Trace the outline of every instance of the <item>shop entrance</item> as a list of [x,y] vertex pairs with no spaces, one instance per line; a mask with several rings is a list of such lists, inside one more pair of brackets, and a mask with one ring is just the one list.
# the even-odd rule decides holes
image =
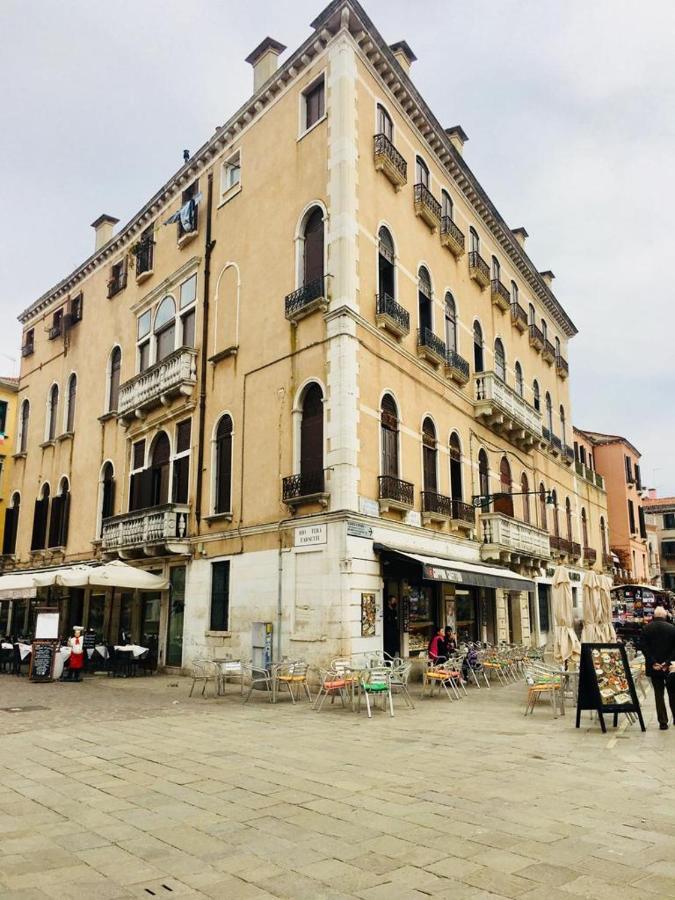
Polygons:
[[399,583],[389,578],[385,583],[385,590],[383,612],[383,650],[389,657],[399,657],[401,653],[401,629]]
[[182,666],[184,613],[185,605],[185,580],[186,570],[184,566],[170,569],[170,587],[167,626],[166,653],[166,665],[178,667]]

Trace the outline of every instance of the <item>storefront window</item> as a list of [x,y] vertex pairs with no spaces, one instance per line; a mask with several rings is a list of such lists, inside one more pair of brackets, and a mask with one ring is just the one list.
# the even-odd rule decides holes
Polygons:
[[427,585],[415,586],[410,585],[407,601],[408,607],[409,655],[414,656],[426,651],[434,631],[436,621],[435,608],[433,601],[433,588]]
[[169,610],[166,653],[166,665],[180,667],[182,663],[184,614],[185,602],[185,584],[186,570],[184,566],[171,568],[170,576]]
[[[97,642],[104,642],[105,638],[104,629],[105,607],[105,595],[101,594],[95,595],[92,594],[89,602],[89,609],[87,629],[95,632]],[[80,621],[73,624],[83,624]]]
[[132,618],[133,612],[133,601],[134,597],[133,593],[127,592],[121,594],[120,603],[118,637],[119,643],[123,645],[128,643],[132,643],[132,632],[133,622]]
[[455,590],[456,631],[459,640],[464,642],[475,641],[479,640],[479,631],[478,606],[476,594],[478,592],[464,588]]

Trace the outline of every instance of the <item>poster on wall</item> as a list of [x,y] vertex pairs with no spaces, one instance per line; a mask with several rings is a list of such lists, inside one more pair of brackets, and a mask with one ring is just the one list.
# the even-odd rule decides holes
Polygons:
[[581,654],[577,705],[576,728],[580,727],[581,710],[593,710],[597,712],[602,731],[607,732],[603,714],[610,713],[614,714],[614,727],[616,727],[619,713],[631,713],[637,716],[642,731],[646,731],[625,648],[622,644],[583,643],[581,647]]
[[368,592],[361,594],[361,637],[370,637],[375,636],[376,630],[376,597],[375,593]]

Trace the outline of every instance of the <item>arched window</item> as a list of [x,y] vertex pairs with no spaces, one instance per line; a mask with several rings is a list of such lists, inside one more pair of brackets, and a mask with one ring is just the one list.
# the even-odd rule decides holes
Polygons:
[[494,346],[494,351],[495,373],[502,381],[506,381],[506,363],[504,347],[502,341],[498,338],[496,338]]
[[494,505],[494,511],[512,517],[514,513],[513,507],[511,467],[505,455],[501,460],[500,465],[500,487],[499,491],[500,495],[496,499]]
[[543,483],[540,483],[539,492],[539,504],[540,524],[540,528],[545,531],[548,529],[547,518],[547,495]]
[[302,413],[300,443],[300,464],[301,486],[303,495],[318,493],[322,492],[324,488],[324,455],[323,394],[320,386],[312,382],[305,391],[302,404]]
[[31,550],[40,550],[45,549],[47,534],[47,527],[49,516],[50,488],[48,483],[44,483],[42,487],[39,499],[35,501],[35,505],[33,523],[31,543]]
[[68,383],[66,416],[65,429],[66,433],[74,433],[75,414],[77,389],[77,377],[75,373],[72,373],[69,378]]
[[549,431],[552,436],[553,434],[553,420],[552,403],[550,393],[546,392],[545,398],[546,412],[546,424]]
[[558,502],[557,493],[555,489],[551,492],[553,511],[553,532],[555,537],[558,538],[560,537],[559,525],[559,519]]
[[479,492],[483,500],[483,507],[486,509],[490,508],[485,498],[490,494],[489,483],[489,473],[488,458],[485,450],[481,449],[478,456],[479,488]]
[[517,394],[521,397],[525,396],[524,395],[524,384],[522,368],[521,364],[517,361],[515,364],[515,386]]
[[377,133],[384,135],[391,143],[393,140],[393,122],[389,114],[382,104],[377,104]]
[[533,403],[534,407],[537,411],[541,411],[540,393],[540,389],[536,378],[533,382]]
[[119,394],[121,370],[121,362],[122,356],[120,347],[115,346],[111,353],[109,363],[108,399],[107,412],[117,412],[119,401]]
[[492,256],[492,279],[495,281],[500,281],[501,268],[498,259],[494,256]]
[[438,493],[437,474],[437,455],[436,432],[434,424],[430,417],[425,417],[422,428],[423,460],[423,488],[425,492],[434,493]]
[[588,524],[586,510],[582,506],[581,513],[582,539],[584,548],[589,548],[588,533]]
[[215,434],[215,465],[214,514],[231,513],[232,450],[233,423],[230,415],[224,414],[218,422]]
[[463,500],[462,475],[461,464],[461,447],[459,438],[457,434],[453,432],[450,437],[449,445],[450,467],[450,483],[452,500],[460,502]]
[[566,516],[566,521],[567,541],[573,541],[573,530],[572,515],[571,502],[568,496],[566,499],[566,510],[565,508]]
[[104,464],[101,475],[100,506],[100,533],[102,533],[103,522],[114,515],[115,503],[115,489],[114,468],[112,463],[109,461]]
[[155,316],[154,329],[156,344],[156,362],[165,358],[173,352],[175,348],[175,337],[176,325],[175,321],[176,311],[175,302],[172,296],[166,296],[159,305]]
[[607,546],[607,531],[605,522],[604,517],[600,517],[600,523],[601,545],[603,555],[607,555],[608,551]]
[[470,252],[480,253],[480,240],[478,234],[474,228],[470,227]]
[[57,385],[53,383],[49,393],[47,409],[47,423],[46,440],[53,441],[56,437],[58,413],[59,395],[59,389]]
[[17,451],[20,453],[26,453],[28,444],[28,436],[30,412],[30,403],[28,399],[24,399],[21,405],[19,421],[19,431],[17,447]]
[[149,477],[149,501],[147,505],[151,507],[164,505],[168,503],[169,493],[170,461],[171,450],[169,438],[165,432],[161,432],[155,437],[151,450]]
[[452,222],[454,211],[453,202],[448,192],[444,190],[442,192],[442,216],[451,220]]
[[564,407],[565,406],[561,405],[559,410],[561,431],[561,439],[564,446],[566,445],[566,419]]
[[324,220],[323,211],[318,207],[314,207],[308,214],[305,220],[303,232],[302,257],[302,286],[307,286],[323,278],[324,274]]
[[425,162],[421,157],[417,156],[416,159],[416,183],[424,185],[427,189],[429,186],[429,170]]
[[556,358],[559,358],[561,355],[561,343],[559,337],[555,336],[555,346]]
[[536,315],[535,308],[531,302],[528,306],[528,321],[530,325],[536,325]]
[[432,292],[430,274],[423,265],[418,272],[418,308],[420,332],[423,334],[425,330],[432,331]]
[[483,335],[480,323],[476,321],[473,327],[474,359],[474,366],[475,372],[479,373],[484,371]]
[[397,407],[395,401],[389,394],[385,394],[381,403],[381,472],[383,476],[399,477],[398,438],[399,425]]
[[20,508],[20,494],[16,492],[12,495],[9,507],[5,510],[5,518],[3,538],[3,554],[8,555],[13,555],[16,551],[16,546]]
[[521,477],[521,485],[520,489],[522,494],[523,522],[529,524],[531,520],[530,511],[530,498],[528,494],[529,490],[529,481],[526,473],[523,473]]
[[383,226],[379,229],[378,236],[378,265],[379,287],[379,295],[388,295],[395,300],[395,250],[393,240],[391,234],[387,228]]
[[512,279],[511,284],[511,299],[513,304],[517,304],[519,301],[519,293],[517,284]]
[[546,321],[542,318],[541,323],[541,330],[545,341],[547,338],[547,325]]
[[456,307],[454,299],[451,293],[447,292],[445,296],[445,336],[446,346],[448,353],[457,352],[457,328]]
[[67,545],[70,504],[70,495],[68,478],[64,478],[60,481],[58,493],[53,497],[49,528],[48,548],[60,547],[64,547]]

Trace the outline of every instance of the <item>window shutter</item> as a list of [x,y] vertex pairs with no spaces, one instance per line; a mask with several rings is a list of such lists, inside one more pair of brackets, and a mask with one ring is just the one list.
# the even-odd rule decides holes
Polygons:
[[11,554],[15,552],[16,524],[17,517],[15,508],[7,508],[5,512],[5,518],[3,542],[3,554]]
[[157,488],[157,497],[161,486],[159,483],[160,474],[161,470],[152,469],[147,469],[140,473],[139,478],[140,482],[139,495],[139,509],[145,509],[159,503],[153,503],[153,488]]
[[49,534],[48,547],[53,547],[60,546],[60,536],[62,519],[63,503],[63,496],[55,495],[52,501],[51,515],[49,525]]
[[69,490],[62,497],[61,519],[60,538],[60,546],[66,546],[68,541],[69,521],[70,501],[71,499]]
[[184,456],[175,460],[173,466],[173,478],[172,499],[174,503],[188,503],[189,457],[190,456]]
[[306,285],[324,276],[324,228],[323,215],[320,209],[315,209],[307,221],[305,232],[304,257],[304,284]]

